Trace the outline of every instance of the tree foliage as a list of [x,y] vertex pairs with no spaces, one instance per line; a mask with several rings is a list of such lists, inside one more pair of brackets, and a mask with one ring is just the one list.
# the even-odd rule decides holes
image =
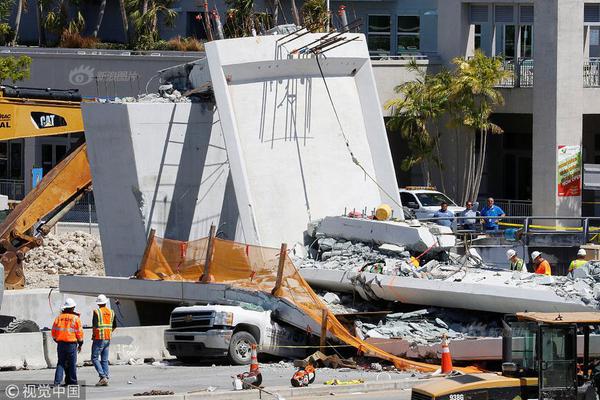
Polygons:
[[129,16],[135,31],[135,47],[142,50],[151,49],[160,39],[158,27],[159,20],[163,22],[166,26],[171,27],[174,25],[177,13],[173,8],[174,0],[126,0],[126,4]]
[[431,166],[443,169],[439,151],[440,127],[442,117],[449,117],[450,126],[466,132],[465,164],[461,202],[476,199],[479,190],[485,159],[488,133],[502,133],[502,129],[490,121],[490,117],[494,110],[504,102],[501,92],[495,86],[510,73],[504,70],[502,58],[485,56],[481,51],[477,50],[472,58],[454,58],[453,63],[456,67],[452,72],[444,70],[436,74],[429,75],[418,69],[415,63],[411,64],[410,68],[417,73],[417,79],[401,84],[394,89],[401,96],[385,104],[392,114],[388,124],[391,129],[398,130],[407,141],[410,153],[402,162],[403,169],[410,169],[418,164],[422,165],[426,184],[431,184]]
[[329,24],[330,15],[327,9],[327,5],[325,0],[306,0],[301,9],[304,27],[313,32],[325,32]]
[[0,82],[10,81],[13,83],[29,78],[30,74],[30,66],[32,61],[31,57],[23,56],[18,57],[10,56],[0,57]]
[[[477,49],[473,57],[467,58],[460,57],[453,60],[456,68],[450,87],[450,98],[453,108],[451,115],[453,123],[457,126],[464,128],[467,134],[466,162],[463,172],[463,188],[461,198],[462,202],[476,199],[479,191],[485,160],[488,133],[497,134],[504,132],[500,127],[492,123],[489,119],[495,108],[504,104],[503,96],[496,86],[498,82],[507,77],[509,73],[503,67],[503,59],[499,57],[488,57],[481,51]],[[477,134],[479,138],[477,150]]]
[[451,75],[447,70],[434,75],[428,75],[413,61],[409,66],[410,70],[416,73],[416,79],[402,84],[396,87],[395,91],[401,97],[388,101],[384,106],[391,111],[391,117],[388,123],[388,127],[399,132],[407,142],[410,152],[408,156],[403,160],[401,165],[403,170],[408,170],[421,163],[426,184],[431,185],[431,177],[432,167],[443,168],[439,152],[439,137],[440,131],[437,126],[439,118],[449,108],[449,90]]

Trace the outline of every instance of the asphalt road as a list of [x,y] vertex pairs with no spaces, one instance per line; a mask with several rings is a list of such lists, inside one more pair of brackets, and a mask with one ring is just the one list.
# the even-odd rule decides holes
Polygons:
[[[180,393],[209,391],[230,391],[232,387],[232,376],[247,371],[247,366],[212,365],[206,366],[189,366],[176,362],[167,362],[160,365],[121,365],[111,366],[111,376],[110,385],[106,387],[95,387],[98,377],[93,367],[78,367],[78,380],[85,381],[86,399],[100,399],[128,397],[138,393],[154,390],[166,390]],[[408,373],[380,373],[369,371],[345,370],[336,370],[325,368],[318,369],[314,385],[321,385],[329,379],[349,380],[356,379],[362,379],[366,382],[373,382],[378,380],[401,379],[409,379],[413,376]],[[274,364],[261,364],[263,379],[262,385],[266,388],[277,386],[289,387],[291,377],[295,370],[291,364]],[[43,381],[52,382],[54,374],[53,368],[43,370],[17,371],[6,371],[0,372],[0,379],[1,383],[24,381],[38,382]],[[404,397],[399,397],[399,392],[389,393],[381,392],[367,395],[363,394],[339,395],[335,398],[349,399],[362,398],[367,399],[410,398],[409,394]]]

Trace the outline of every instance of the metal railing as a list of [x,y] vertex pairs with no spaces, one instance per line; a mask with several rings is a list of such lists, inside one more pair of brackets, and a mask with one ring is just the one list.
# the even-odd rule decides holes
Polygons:
[[22,200],[25,195],[25,184],[23,180],[0,179],[0,194],[5,195],[11,200]]
[[[532,215],[532,200],[522,200],[500,199],[494,199],[494,204],[501,208],[505,211],[506,215]],[[479,204],[485,204],[485,201],[484,201]]]
[[[528,246],[577,246],[590,243],[600,243],[600,217],[565,217],[543,216],[477,216],[477,223],[466,228],[463,221],[475,219],[473,217],[455,216],[456,217],[423,218],[418,221],[438,223],[442,221],[449,224],[453,234],[475,236],[484,234],[502,241],[512,242],[519,241]],[[498,220],[498,228],[486,228],[484,222]]]
[[520,58],[516,60],[512,59],[505,60],[503,64],[504,70],[510,73],[507,77],[501,80],[497,85],[497,87],[506,88],[531,87],[533,86],[534,78],[534,60],[530,58]]
[[583,85],[588,88],[595,87],[600,87],[600,58],[592,58],[584,60],[583,71]]

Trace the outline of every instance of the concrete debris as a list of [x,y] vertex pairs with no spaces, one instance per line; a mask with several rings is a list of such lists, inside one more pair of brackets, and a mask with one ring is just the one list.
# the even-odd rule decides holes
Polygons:
[[385,319],[381,321],[376,325],[355,320],[355,325],[366,338],[387,339],[403,339],[411,343],[420,345],[435,344],[441,342],[442,335],[446,334],[450,339],[459,339],[479,337],[499,336],[501,332],[496,316],[450,309],[430,308],[404,313],[398,313],[388,314]]
[[372,286],[374,282],[372,278],[367,279],[363,273],[367,273],[452,282],[477,283],[500,286],[509,286],[545,290],[549,290],[567,301],[600,309],[600,290],[595,290],[595,284],[600,281],[600,261],[591,261],[585,266],[577,269],[569,276],[547,276],[524,272],[512,272],[505,269],[492,268],[483,264],[478,254],[468,254],[464,256],[449,252],[435,255],[435,259],[421,260],[421,266],[415,266],[414,259],[408,251],[402,251],[402,246],[375,245],[322,236],[307,248],[308,258],[293,257],[294,262],[300,270],[308,268],[349,271],[355,274],[351,280],[355,290],[364,300],[376,300],[381,299],[373,291]]
[[326,304],[331,305],[329,304],[333,305],[340,304],[340,300],[341,301],[338,295],[334,293],[328,292],[330,293],[326,293],[323,297],[323,301],[324,300]]
[[24,266],[27,288],[41,288],[58,287],[58,275],[73,275],[104,276],[104,267],[100,240],[94,236],[84,232],[70,232],[56,235],[50,234],[44,239],[44,244],[27,252],[24,259]]
[[183,95],[177,90],[173,89],[172,85],[162,85],[159,88],[159,93],[142,94],[135,97],[116,97],[109,102],[114,103],[182,103],[187,103],[191,102],[191,99]]

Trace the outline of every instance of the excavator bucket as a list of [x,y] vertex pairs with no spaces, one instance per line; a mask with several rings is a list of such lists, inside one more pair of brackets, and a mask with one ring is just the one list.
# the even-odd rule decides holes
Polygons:
[[[83,194],[91,189],[92,181],[86,150],[86,145],[82,144],[51,170],[42,180],[12,211],[0,226],[0,262],[4,265],[5,289],[22,289],[26,283],[23,268],[23,260],[26,252],[33,248],[40,246],[43,242],[43,238],[51,228],[74,204]],[[33,231],[39,223],[43,224],[38,227]]]

